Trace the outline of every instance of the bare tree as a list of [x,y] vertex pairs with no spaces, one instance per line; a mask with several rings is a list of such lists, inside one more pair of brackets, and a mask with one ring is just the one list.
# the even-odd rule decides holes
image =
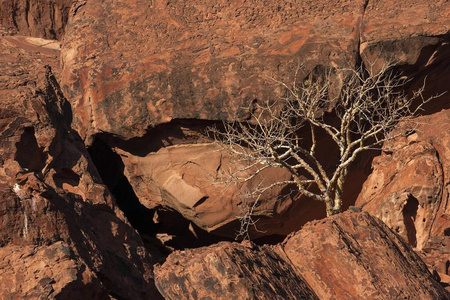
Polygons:
[[[292,175],[290,180],[268,184],[260,183],[248,196],[253,197],[253,205],[246,204],[247,211],[239,217],[242,226],[239,233],[243,235],[248,234],[248,228],[256,223],[252,215],[256,204],[264,193],[278,185],[293,185],[298,193],[325,203],[327,216],[341,212],[342,206],[343,187],[351,164],[361,152],[371,149],[379,149],[383,142],[407,134],[408,130],[388,135],[398,122],[416,116],[424,103],[431,99],[425,100],[422,95],[423,87],[409,96],[401,91],[406,81],[392,72],[392,65],[387,65],[378,72],[374,74],[360,69],[329,70],[318,76],[311,76],[300,83],[295,82],[290,86],[283,82],[277,82],[286,89],[286,97],[270,103],[259,104],[252,113],[251,121],[224,123],[224,129],[212,128],[215,140],[233,155],[245,163],[243,168],[229,172],[224,180],[238,184],[245,183],[267,168],[274,167],[285,168]],[[337,147],[339,158],[337,166],[332,170],[326,170],[316,155],[317,135],[327,135]],[[334,97],[330,91],[337,74],[341,76],[343,84]],[[331,112],[325,111],[331,108]]]

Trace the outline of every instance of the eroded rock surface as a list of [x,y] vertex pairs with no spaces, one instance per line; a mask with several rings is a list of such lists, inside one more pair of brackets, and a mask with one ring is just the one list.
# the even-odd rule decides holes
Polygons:
[[35,0],[31,1],[27,0],[0,0],[0,24],[13,29],[21,35],[26,35],[40,38],[53,39],[61,39],[63,35],[68,18],[70,8],[74,0]]
[[430,116],[424,116],[414,120],[415,132],[405,138],[399,138],[385,145],[382,155],[374,159],[373,166],[373,172],[365,184],[356,204],[382,220],[422,254],[432,270],[436,270],[448,281],[450,258],[449,242],[450,238],[449,230],[450,226],[449,187],[450,165],[450,110],[444,110]]
[[[425,84],[426,88],[424,95],[427,97],[448,91],[448,83],[447,79],[450,75],[450,62],[448,58],[450,51],[450,41],[448,33],[450,32],[450,7],[446,0],[436,1],[431,5],[425,1],[407,0],[400,3],[387,0],[374,1],[368,0],[362,23],[360,52],[361,57],[369,71],[376,72],[385,64],[389,62],[398,64],[404,76],[408,79],[407,90],[411,91],[418,90]],[[450,94],[447,93],[425,106],[428,113],[436,112],[444,108],[450,108]]]
[[236,243],[221,242],[213,246],[178,252],[174,252],[162,266],[155,269],[155,275],[157,279],[157,287],[166,299],[199,299],[203,298],[224,299],[318,299],[316,295],[305,282],[303,278],[297,274],[289,263],[284,260],[272,247],[257,247],[248,242],[240,244]]
[[385,58],[394,58],[403,63],[407,63],[411,65],[415,64],[422,52],[426,46],[434,45],[438,40],[448,33],[450,28],[450,21],[448,17],[450,14],[450,8],[445,0],[437,1],[430,5],[429,3],[412,0],[403,1],[402,3],[396,3],[387,0],[369,1],[364,13],[363,26],[361,37],[361,49],[364,59],[376,58],[372,55],[380,55]]
[[243,119],[248,116],[248,111],[254,101],[264,101],[280,92],[267,76],[291,82],[298,64],[304,64],[307,72],[322,64],[351,64],[355,62],[359,36],[359,23],[365,1],[335,1],[319,3],[308,2],[282,3],[278,1],[255,2],[201,1],[178,2],[156,1],[95,1],[80,2],[76,5],[68,24],[62,54],[64,65],[63,88],[74,108],[75,116],[74,125],[84,139],[98,132],[108,132],[126,139],[144,135],[148,128],[177,118],[189,118],[219,120]]
[[[263,295],[268,298],[309,299],[395,299],[413,298],[422,299],[446,299],[450,296],[434,279],[424,263],[417,254],[382,222],[366,213],[347,212],[319,221],[314,221],[290,236],[282,243],[275,246],[266,246],[258,247],[246,242],[240,244],[224,242],[210,247],[175,252],[170,255],[166,262],[155,270],[156,282],[158,288],[167,299],[178,299],[179,295],[186,298],[195,297],[209,297],[223,299],[234,297],[241,299],[254,299]],[[302,283],[295,287],[301,290],[293,290],[292,282]]]
[[0,266],[2,270],[0,277],[1,284],[0,299],[35,297],[47,298],[62,297],[106,299],[110,297],[129,298],[158,297],[152,277],[152,265],[155,261],[145,249],[140,238],[118,209],[92,163],[81,139],[70,127],[71,115],[70,105],[65,99],[49,66],[44,63],[44,59],[51,59],[55,53],[48,53],[44,46],[38,54],[21,45],[17,37],[2,37],[0,41],[0,99],[1,103],[0,116],[0,204],[1,208],[0,229]]
[[[89,146],[99,135],[122,157],[127,179],[143,204],[148,207],[167,206],[175,209],[204,229],[223,232],[227,236],[234,235],[236,227],[231,225],[240,213],[235,190],[225,190],[221,185],[198,187],[204,177],[210,177],[213,166],[221,163],[214,154],[207,160],[208,146],[196,146],[191,144],[210,142],[204,138],[190,137],[192,130],[176,127],[179,120],[203,121],[204,125],[193,129],[200,136],[210,121],[245,119],[255,103],[278,97],[282,92],[280,85],[267,78],[271,77],[288,83],[293,82],[296,66],[303,65],[296,79],[301,80],[313,70],[320,70],[325,66],[354,66],[363,61],[374,68],[391,57],[400,62],[408,78],[415,78],[406,89],[415,90],[422,86],[425,74],[429,74],[426,96],[446,90],[445,78],[448,74],[448,8],[443,1],[436,3],[440,10],[416,1],[407,1],[397,6],[385,1],[348,1],[280,3],[276,1],[235,3],[210,1],[184,3],[161,1],[77,1],[72,9],[62,49],[63,72],[61,77],[63,89],[74,109],[74,126]],[[308,220],[324,217],[321,204],[300,198],[276,204],[262,200],[260,234],[284,234],[297,229]],[[346,189],[346,204],[354,200],[367,173],[364,169],[368,159],[364,158],[358,164],[358,170],[351,172]],[[450,105],[446,94],[431,105],[435,108]],[[325,145],[325,160],[331,169],[336,163]],[[196,152],[197,165],[189,163],[192,152]],[[164,130],[176,130],[177,139]],[[401,15],[383,22],[387,15]],[[421,11],[420,18],[413,18],[417,10]],[[271,221],[264,221],[268,215],[275,216]],[[236,199],[227,204],[225,198]]]

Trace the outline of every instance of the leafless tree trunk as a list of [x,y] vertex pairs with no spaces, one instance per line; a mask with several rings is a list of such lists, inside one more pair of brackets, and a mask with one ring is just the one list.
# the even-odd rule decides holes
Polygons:
[[[278,182],[267,185],[261,184],[251,193],[257,203],[262,194],[275,186],[293,184],[300,194],[325,203],[327,216],[340,212],[342,207],[343,187],[351,164],[362,151],[379,148],[383,142],[401,135],[406,135],[408,130],[394,135],[387,135],[399,121],[416,116],[424,103],[430,100],[422,97],[423,87],[408,98],[402,91],[405,80],[395,75],[391,70],[392,65],[387,65],[375,74],[367,74],[361,69],[330,70],[316,78],[309,78],[300,83],[294,82],[292,86],[279,82],[286,90],[286,97],[269,103],[258,104],[250,122],[224,123],[224,130],[211,129],[216,141],[239,159],[246,162],[246,167],[231,172],[223,179],[238,184],[251,180],[260,172],[270,167],[286,168],[291,174],[291,180]],[[334,170],[326,170],[316,156],[317,138],[318,133],[328,135],[339,150],[339,162]],[[345,77],[340,93],[332,98],[330,91],[332,75],[339,73]],[[251,214],[252,206],[241,221],[247,226],[240,231],[248,230],[248,225],[254,224]],[[326,114],[326,108],[333,107],[332,112]],[[300,136],[300,132],[308,132],[308,136]],[[311,189],[312,184],[318,188]]]

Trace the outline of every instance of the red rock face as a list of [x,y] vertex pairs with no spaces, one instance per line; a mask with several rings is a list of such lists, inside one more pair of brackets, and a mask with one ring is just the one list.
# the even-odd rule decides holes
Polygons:
[[0,205],[1,209],[0,228],[0,251],[1,285],[0,298],[52,298],[57,297],[92,298],[101,299],[110,297],[135,298],[157,296],[151,274],[153,259],[146,251],[139,236],[123,217],[100,178],[78,134],[70,128],[71,111],[50,68],[43,63],[44,59],[51,60],[57,51],[43,47],[37,54],[26,51],[38,46],[28,43],[27,38],[17,36],[0,38],[0,66],[2,73],[0,80],[1,107],[0,112]]
[[48,39],[61,39],[64,33],[65,26],[67,22],[69,10],[74,0],[33,0],[35,1],[21,0],[16,1],[8,0],[0,0],[0,24],[13,29],[19,32],[19,34]]
[[[282,96],[282,90],[270,77],[289,83],[325,66],[355,66],[362,60],[370,70],[393,58],[411,81],[406,88],[409,93],[426,83],[425,97],[448,90],[450,9],[445,0],[430,3],[408,0],[401,3],[385,1],[298,1],[294,3],[275,1],[201,1],[50,0],[22,1],[0,0],[0,233],[0,298],[158,299],[152,272],[158,254],[155,237],[143,234],[147,248],[121,212],[100,177],[84,146],[96,141],[104,142],[108,151],[117,153],[119,166],[111,176],[111,184],[128,199],[135,193],[145,208],[176,209],[182,216],[169,212],[143,216],[143,223],[160,218],[158,227],[190,225],[178,248],[193,244],[185,241],[198,238],[197,226],[220,236],[234,237],[241,204],[239,193],[259,183],[257,179],[240,188],[216,184],[210,178],[234,165],[223,152],[216,151],[203,131],[214,122],[247,119],[254,104]],[[450,283],[449,270],[448,148],[448,111],[420,120],[416,133],[403,140],[397,140],[374,163],[374,174],[369,178],[357,204],[386,222],[403,240],[367,214],[345,214],[310,224],[275,247],[223,243],[207,248],[174,253],[156,272],[158,288],[165,297],[174,299],[210,297],[245,298],[308,298],[370,299],[399,298],[445,299],[449,297],[430,275],[419,258],[404,243],[409,242],[444,283]],[[325,216],[321,204],[293,196],[282,202],[272,200],[282,194],[280,189],[267,196],[256,211],[259,231],[251,237],[288,233],[301,227],[306,221]],[[349,205],[366,173],[364,157],[348,178],[345,196]],[[428,113],[450,107],[449,92],[426,107]],[[327,145],[319,155],[331,169],[336,161]],[[270,169],[264,180],[284,179],[286,172]],[[62,71],[59,66],[60,42],[41,38],[56,38],[62,41]],[[160,240],[172,238],[164,227]],[[304,67],[295,79],[294,72],[299,64]],[[122,180],[131,184],[123,191]]]
[[431,5],[424,1],[409,0],[398,3],[386,0],[368,1],[365,11],[362,26],[363,28],[361,36],[361,50],[362,58],[375,63],[375,58],[394,59],[402,63],[415,64],[423,53],[422,51],[428,46],[437,44],[442,37],[448,33],[450,9],[446,1],[436,1]]
[[75,116],[74,123],[83,138],[88,138],[99,132],[109,132],[125,139],[144,135],[148,128],[177,118],[190,118],[216,120],[242,119],[248,116],[248,109],[254,101],[264,101],[280,93],[268,77],[292,82],[295,69],[302,63],[308,73],[319,64],[353,64],[356,58],[359,24],[364,1],[329,2],[325,4],[303,3],[282,3],[278,1],[238,3],[223,1],[190,1],[185,3],[161,1],[133,1],[89,1],[75,6],[68,26],[62,53],[64,68],[62,85],[74,108]]
[[249,243],[232,243],[222,242],[213,246],[172,253],[163,265],[155,269],[158,289],[166,299],[220,298],[227,299],[274,299],[278,298],[289,299],[318,299],[315,294],[301,276],[297,275],[291,265],[287,262],[272,247],[257,247]]
[[[107,144],[123,157],[124,170],[132,187],[145,206],[153,208],[161,205],[175,209],[202,228],[229,236],[234,235],[237,215],[241,214],[238,205],[237,190],[227,190],[222,187],[199,188],[198,178],[210,177],[213,166],[221,163],[215,156],[206,159],[209,146],[189,146],[189,144],[208,143],[207,138],[199,138],[206,126],[185,130],[176,124],[180,119],[199,120],[244,120],[255,101],[263,102],[280,96],[282,91],[270,77],[291,83],[298,64],[304,65],[296,80],[300,80],[311,71],[322,66],[354,66],[361,60],[375,68],[390,57],[410,66],[405,70],[408,77],[417,77],[407,89],[417,89],[423,82],[423,74],[436,74],[429,84],[429,94],[443,91],[446,87],[445,80],[448,68],[445,58],[448,51],[442,28],[446,26],[448,10],[445,4],[440,11],[411,1],[394,7],[390,3],[357,1],[317,3],[282,3],[271,1],[263,3],[193,2],[186,3],[154,1],[150,4],[146,1],[80,1],[73,7],[62,49],[62,87],[74,109],[73,124],[87,144],[91,144],[97,134],[114,136],[116,141]],[[322,204],[302,199],[276,204],[265,201],[259,212],[261,231],[270,234],[284,234],[297,229],[308,220],[324,217]],[[356,170],[348,176],[345,196],[346,206],[354,201],[367,172],[363,170],[368,161],[364,157]],[[332,169],[336,163],[330,155],[329,147],[324,148],[324,163]],[[391,9],[402,18],[382,22]],[[412,18],[418,8],[431,18]],[[434,107],[449,105],[448,98],[441,98]],[[189,163],[191,155],[195,155],[196,167]],[[137,145],[142,149],[130,151]],[[269,221],[267,215],[275,216]]]
[[[448,33],[450,26],[450,7],[446,1],[436,1],[431,5],[425,1],[406,0],[400,3],[386,0],[369,1],[364,14],[362,25],[360,50],[361,58],[365,63],[369,71],[376,71],[387,62],[395,62],[401,66],[401,72],[409,81],[406,89],[410,92],[419,89],[426,83],[424,97],[428,97],[448,91],[447,79],[450,75],[449,60],[450,47]],[[426,106],[426,112],[431,113],[439,111],[443,108],[450,109],[450,94],[446,93]]]
[[[422,260],[401,239],[379,220],[366,213],[357,213],[347,212],[324,220],[309,223],[301,230],[287,238],[283,243],[273,247],[257,247],[250,244],[221,243],[210,247],[172,253],[163,265],[155,269],[156,283],[161,293],[168,299],[184,299],[208,297],[223,295],[227,298],[237,298],[252,299],[266,298],[339,299],[394,299],[407,298],[430,299],[447,299],[450,295],[433,279]],[[297,282],[293,291],[292,282]]]
[[406,138],[399,138],[384,146],[384,153],[373,161],[373,172],[365,184],[356,204],[382,220],[422,254],[431,268],[439,272],[446,281],[449,273],[449,240],[450,216],[448,182],[450,167],[449,161],[450,155],[450,110],[444,110],[431,116],[420,117],[415,120],[416,127],[415,132]]

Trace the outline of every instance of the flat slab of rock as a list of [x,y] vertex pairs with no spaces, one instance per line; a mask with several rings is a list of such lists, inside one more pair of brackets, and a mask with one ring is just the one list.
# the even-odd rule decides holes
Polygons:
[[[309,223],[299,231],[291,235],[282,243],[275,246],[266,246],[258,247],[246,242],[240,244],[224,242],[213,246],[172,253],[163,265],[155,269],[156,283],[158,289],[168,299],[180,299],[210,297],[216,299],[229,299],[233,297],[241,299],[269,298],[296,299],[392,299],[447,299],[450,295],[436,282],[424,263],[417,254],[382,222],[366,213],[346,212],[323,220]],[[302,283],[296,287],[290,286],[293,282]]]
[[296,67],[303,64],[307,73],[318,65],[331,64],[338,65],[355,64],[359,37],[359,29],[364,1],[281,2],[277,1],[256,2],[198,1],[181,2],[153,1],[93,1],[81,1],[74,6],[67,28],[62,51],[64,67],[62,83],[64,91],[74,108],[75,118],[74,123],[82,138],[87,138],[99,132],[109,132],[125,139],[144,135],[148,128],[178,118],[189,118],[215,120],[245,119],[254,101],[264,101],[281,93],[278,85],[267,77],[293,82]]

